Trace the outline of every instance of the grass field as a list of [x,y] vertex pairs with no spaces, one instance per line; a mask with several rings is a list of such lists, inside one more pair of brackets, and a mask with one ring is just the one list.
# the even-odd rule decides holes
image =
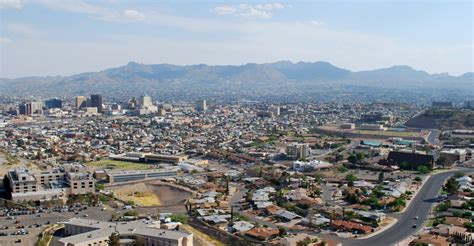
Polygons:
[[352,132],[360,134],[364,134],[377,135],[384,136],[403,137],[419,137],[421,133],[417,132],[406,132],[388,131],[379,131],[361,130],[355,130]]
[[130,162],[121,161],[106,159],[103,160],[86,163],[87,166],[96,169],[109,169],[130,170],[144,170],[149,169],[149,164],[145,164]]

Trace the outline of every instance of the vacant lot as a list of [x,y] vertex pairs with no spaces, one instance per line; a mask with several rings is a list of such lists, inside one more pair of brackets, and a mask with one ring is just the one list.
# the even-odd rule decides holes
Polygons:
[[191,196],[191,193],[187,191],[171,186],[164,184],[157,184],[150,182],[145,183],[139,183],[129,184],[121,186],[117,186],[108,188],[115,193],[120,200],[127,201],[132,201],[139,205],[144,206],[166,206],[183,205],[185,200]]
[[147,184],[143,183],[137,183],[131,184],[116,187],[109,189],[114,192],[119,199],[125,201],[133,201],[135,204],[143,206],[158,206],[162,204],[158,196],[151,190]]
[[182,189],[181,189],[171,186],[160,184],[156,184],[150,183],[146,185],[155,193],[153,194],[157,194],[161,202],[162,206],[183,205],[186,199],[188,199],[191,195],[191,193]]
[[121,161],[114,160],[107,159],[103,160],[86,163],[87,166],[93,169],[111,169],[130,170],[145,170],[150,168],[150,166],[151,165],[138,163]]

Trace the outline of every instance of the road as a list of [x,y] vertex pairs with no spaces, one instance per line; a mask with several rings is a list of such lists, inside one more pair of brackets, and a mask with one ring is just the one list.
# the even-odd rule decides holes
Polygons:
[[[440,173],[432,175],[426,182],[404,213],[397,214],[398,220],[393,226],[378,234],[366,239],[346,239],[338,238],[337,240],[341,241],[343,245],[358,246],[366,246],[393,245],[416,233],[420,229],[422,224],[427,220],[432,206],[433,206],[444,182],[458,170],[454,170],[448,172]],[[474,169],[463,170],[469,172],[473,172]],[[413,228],[412,226],[417,223],[419,227]],[[414,219],[415,215],[419,217],[419,221]]]
[[430,130],[430,131],[427,137],[426,136],[426,140],[429,144],[436,145],[440,145],[441,143],[439,139],[439,136],[441,132],[439,130],[433,129],[434,130]]

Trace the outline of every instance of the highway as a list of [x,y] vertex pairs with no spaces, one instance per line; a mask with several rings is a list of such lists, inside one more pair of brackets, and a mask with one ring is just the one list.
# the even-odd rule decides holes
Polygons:
[[[378,234],[365,239],[345,239],[339,238],[343,245],[358,246],[368,246],[393,245],[416,233],[421,227],[427,219],[431,209],[434,204],[444,182],[458,170],[451,171],[435,174],[428,179],[404,213],[400,213],[394,215],[398,220],[393,226]],[[465,172],[472,172],[474,169],[466,169]],[[419,216],[419,220],[414,220],[415,216]],[[412,228],[415,223],[419,226]]]

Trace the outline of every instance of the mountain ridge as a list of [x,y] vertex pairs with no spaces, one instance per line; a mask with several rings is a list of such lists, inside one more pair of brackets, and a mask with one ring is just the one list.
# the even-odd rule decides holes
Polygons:
[[399,65],[371,70],[359,71],[352,71],[338,67],[328,62],[323,61],[311,62],[301,62],[279,61],[271,63],[249,63],[241,65],[214,65],[198,64],[194,65],[152,64],[143,64],[132,61],[122,66],[110,68],[95,72],[88,72],[67,76],[51,76],[41,77],[35,76],[13,79],[0,79],[0,84],[7,93],[14,93],[21,90],[52,92],[60,92],[75,94],[93,91],[102,91],[114,93],[122,89],[129,90],[167,90],[176,93],[197,88],[201,90],[207,86],[209,90],[223,91],[223,93],[252,88],[256,93],[270,90],[285,90],[297,86],[303,90],[322,84],[340,84],[386,88],[422,89],[431,88],[471,90],[474,86],[473,73],[468,72],[459,76],[453,76],[446,73],[432,74],[404,65]]
[[298,65],[317,64],[326,64],[338,69],[349,71],[352,73],[359,73],[372,72],[386,70],[398,70],[413,71],[422,72],[428,75],[447,75],[451,77],[458,78],[465,76],[473,76],[474,72],[466,72],[458,76],[452,75],[446,72],[442,73],[435,73],[431,74],[425,71],[421,70],[417,70],[410,66],[406,65],[394,65],[389,67],[355,71],[338,67],[329,62],[323,61],[308,62],[300,61],[295,63],[287,60],[281,60],[276,62],[268,63],[249,63],[238,65],[213,65],[201,64],[177,65],[168,63],[148,64],[140,63],[133,61],[131,61],[124,65],[123,66],[113,67],[97,71],[85,72],[75,74],[71,75],[58,75],[36,76],[29,76],[14,78],[0,78],[0,80],[13,80],[36,79],[43,79],[64,78],[76,76],[85,74],[98,73],[110,70],[128,67],[155,66],[182,67],[225,67],[239,67],[252,65],[256,65],[278,67],[282,65],[285,66],[293,65],[294,66]]

